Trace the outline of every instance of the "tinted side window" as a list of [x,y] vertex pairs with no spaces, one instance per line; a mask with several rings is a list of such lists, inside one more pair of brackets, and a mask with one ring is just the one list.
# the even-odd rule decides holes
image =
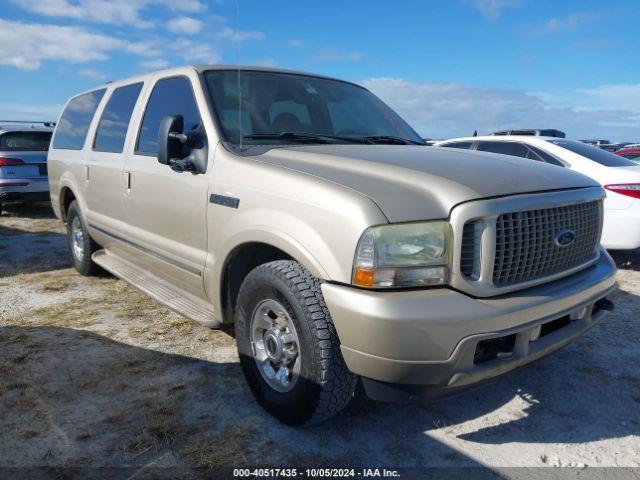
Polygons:
[[142,87],[143,83],[138,83],[116,88],[111,95],[100,119],[96,132],[93,149],[97,151],[121,153],[123,150],[129,123],[134,108]]
[[101,89],[81,95],[73,99],[69,102],[56,127],[53,142],[53,148],[76,150],[82,150],[90,124],[99,103],[105,93],[105,89]]
[[190,81],[184,77],[175,77],[160,80],[156,83],[148,102],[140,130],[135,153],[150,155],[157,155],[158,151],[157,138],[161,122],[165,116],[174,115],[182,115],[184,119],[184,131],[187,132],[200,124],[201,120],[191,86]]
[[525,158],[528,154],[528,150],[523,144],[515,142],[493,142],[489,141],[487,142],[480,142],[477,148],[477,150],[497,153]]
[[465,142],[454,142],[441,145],[442,147],[453,148],[466,149],[470,149],[473,143],[474,142],[467,141]]
[[[546,152],[536,147],[529,145],[529,149],[543,161],[550,164],[558,166],[565,167],[565,165],[554,157]],[[537,159],[532,156],[528,158],[532,158]]]
[[0,136],[0,151],[46,151],[48,150],[51,137],[51,132],[8,132]]

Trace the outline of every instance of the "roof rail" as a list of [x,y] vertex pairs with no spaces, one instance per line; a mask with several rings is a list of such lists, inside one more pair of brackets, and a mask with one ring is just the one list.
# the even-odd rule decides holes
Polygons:
[[33,125],[41,124],[45,126],[46,127],[55,127],[56,123],[57,122],[49,121],[34,121],[12,120],[0,120],[0,124],[13,124],[26,125],[30,125],[35,126]]

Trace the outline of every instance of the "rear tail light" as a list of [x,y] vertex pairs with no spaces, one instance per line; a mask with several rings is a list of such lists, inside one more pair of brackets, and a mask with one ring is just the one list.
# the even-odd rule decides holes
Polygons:
[[16,158],[4,157],[0,157],[0,167],[6,166],[10,166],[23,165],[24,163],[22,159]]
[[29,182],[19,182],[1,183],[0,181],[0,187],[17,187],[28,186],[29,184]]
[[605,185],[604,188],[610,191],[623,195],[635,198],[640,198],[640,184],[615,184],[611,185]]

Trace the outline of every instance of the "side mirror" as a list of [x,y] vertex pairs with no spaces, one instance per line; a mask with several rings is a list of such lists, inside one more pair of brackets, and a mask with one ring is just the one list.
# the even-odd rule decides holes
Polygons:
[[171,160],[178,160],[183,158],[183,144],[175,134],[182,134],[184,126],[184,121],[181,115],[169,116],[164,117],[160,125],[158,137],[158,162],[164,165],[170,165]]
[[178,172],[188,171],[197,174],[206,172],[207,164],[207,148],[206,135],[202,124],[199,124],[187,133],[183,133],[184,127],[184,120],[182,115],[165,116],[161,123],[158,135],[158,162],[164,165],[168,165],[174,170]]

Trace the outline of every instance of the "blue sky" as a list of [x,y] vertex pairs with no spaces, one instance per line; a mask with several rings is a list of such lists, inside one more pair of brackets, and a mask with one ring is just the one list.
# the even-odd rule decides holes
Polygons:
[[486,0],[414,1],[348,1],[240,0],[240,30],[236,32],[236,0],[0,0],[0,118],[53,119],[69,96],[98,84],[158,68],[197,63],[235,63],[238,47],[242,64],[278,66],[346,78],[369,87],[408,120],[424,137],[444,138],[505,128],[546,127],[563,129],[572,137],[590,137],[640,141],[640,4],[635,0],[602,1]]

